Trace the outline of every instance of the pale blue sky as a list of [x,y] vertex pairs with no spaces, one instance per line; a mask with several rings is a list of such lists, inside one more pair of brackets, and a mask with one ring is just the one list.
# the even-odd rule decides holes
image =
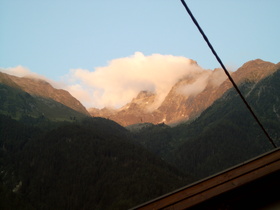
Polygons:
[[[179,0],[110,0],[106,1],[100,0],[50,0],[46,1],[30,0],[0,0],[0,67],[6,68],[21,65],[31,70],[54,80],[58,80],[72,69],[81,68],[93,71],[96,67],[106,66],[109,60],[130,56],[137,51],[141,52],[145,55],[157,54],[182,56],[196,60],[203,68],[212,69],[220,66],[213,56],[187,14]],[[280,47],[279,37],[280,33],[280,0],[185,0],[225,64],[233,68],[239,67],[246,61],[258,58],[276,63],[280,61],[279,51]]]

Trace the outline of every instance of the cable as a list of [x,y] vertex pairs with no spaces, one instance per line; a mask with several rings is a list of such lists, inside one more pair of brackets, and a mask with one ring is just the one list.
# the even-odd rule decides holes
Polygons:
[[200,26],[199,25],[197,21],[193,15],[191,11],[188,7],[184,0],[181,0],[182,3],[192,20],[196,26],[206,42],[214,55],[226,74],[236,90],[243,101],[247,107],[249,111],[250,111],[254,118],[261,128],[274,148],[278,148],[277,147],[270,136],[269,135],[262,124],[261,123],[258,118],[255,114],[250,106],[236,84],[232,78],[221,60],[214,49],[207,37]]

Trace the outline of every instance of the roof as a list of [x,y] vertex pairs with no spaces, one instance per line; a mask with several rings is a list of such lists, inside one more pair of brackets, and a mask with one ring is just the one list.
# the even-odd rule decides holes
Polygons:
[[[248,184],[265,177],[276,172],[280,172],[280,147],[269,152],[255,158],[247,161],[207,178],[184,187],[168,194],[162,196],[153,200],[140,205],[132,209],[150,209],[186,209],[202,203],[218,196],[234,190],[243,186],[249,185]],[[268,186],[266,183],[264,186]]]

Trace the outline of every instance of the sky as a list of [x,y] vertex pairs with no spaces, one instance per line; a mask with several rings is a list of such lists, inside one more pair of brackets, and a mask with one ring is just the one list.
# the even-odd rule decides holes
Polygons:
[[[64,84],[64,88],[77,98],[87,107],[94,106],[98,107],[107,106],[120,107],[130,100],[142,87],[155,91],[162,91],[161,83],[170,84],[180,76],[185,74],[180,71],[185,64],[187,70],[191,65],[190,59],[195,60],[202,69],[212,69],[220,67],[183,7],[180,0],[115,0],[104,1],[98,0],[50,0],[46,1],[30,0],[0,0],[0,67],[2,71],[21,72],[21,76],[27,73],[43,77],[55,82]],[[279,55],[280,43],[278,38],[280,30],[279,14],[280,0],[186,0],[186,2],[222,60],[229,70],[235,70],[247,61],[259,58],[275,63],[280,62]]]

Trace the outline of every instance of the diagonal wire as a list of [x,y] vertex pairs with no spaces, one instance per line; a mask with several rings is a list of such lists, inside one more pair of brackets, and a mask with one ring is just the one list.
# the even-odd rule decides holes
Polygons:
[[202,29],[193,15],[191,11],[187,5],[184,0],[181,0],[182,3],[192,20],[196,26],[206,42],[209,47],[226,74],[236,90],[243,101],[252,115],[263,131],[274,148],[278,148],[277,147],[262,124],[259,120],[255,113],[254,113],[252,109],[241,92],[236,84],[227,70],[223,63],[214,49],[212,45],[205,34]]

